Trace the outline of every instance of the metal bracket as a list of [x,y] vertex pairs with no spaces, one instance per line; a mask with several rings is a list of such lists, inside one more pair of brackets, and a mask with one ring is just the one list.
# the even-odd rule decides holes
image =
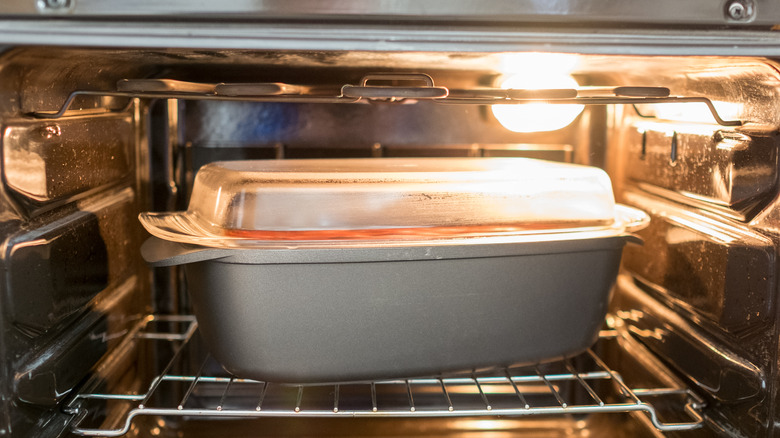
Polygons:
[[[740,126],[744,122],[737,120],[724,120],[718,113],[711,100],[706,97],[691,97],[669,96],[669,89],[662,87],[586,87],[579,89],[555,89],[539,90],[484,88],[451,91],[445,87],[436,86],[431,76],[421,73],[373,73],[363,77],[359,85],[343,84],[339,95],[315,94],[312,87],[279,83],[232,84],[228,83],[206,84],[163,79],[120,80],[115,91],[96,91],[78,90],[71,93],[57,112],[33,112],[32,117],[54,119],[64,116],[78,96],[124,97],[129,98],[238,101],[318,103],[355,103],[368,100],[396,102],[415,100],[429,100],[443,104],[497,105],[533,103],[597,105],[627,104],[635,106],[641,104],[672,103],[702,103],[706,105],[716,122],[723,126]],[[370,85],[376,81],[398,83],[402,85]]]

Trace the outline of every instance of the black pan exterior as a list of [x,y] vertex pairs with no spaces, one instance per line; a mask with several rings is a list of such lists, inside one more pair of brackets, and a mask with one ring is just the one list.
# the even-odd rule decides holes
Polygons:
[[295,383],[334,382],[428,375],[550,360],[576,354],[594,343],[606,313],[609,296],[617,274],[625,237],[569,241],[401,248],[262,250],[210,250],[215,260],[193,250],[158,264],[184,263],[189,288],[201,332],[214,357],[236,376],[267,381]]

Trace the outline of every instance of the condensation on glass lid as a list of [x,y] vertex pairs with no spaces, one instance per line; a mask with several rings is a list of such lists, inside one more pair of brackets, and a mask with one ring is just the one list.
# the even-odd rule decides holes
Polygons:
[[201,168],[196,177],[188,210],[184,212],[141,214],[141,221],[152,234],[170,240],[186,241],[186,236],[265,240],[393,239],[440,238],[452,235],[473,235],[601,226],[609,226],[615,221],[615,206],[609,178],[602,170],[591,167],[521,158],[389,158],[373,159],[260,160],[211,163]]

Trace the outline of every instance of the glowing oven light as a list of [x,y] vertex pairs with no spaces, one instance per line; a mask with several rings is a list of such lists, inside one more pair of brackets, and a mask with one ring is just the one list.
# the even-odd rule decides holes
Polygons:
[[[583,110],[584,106],[575,104],[557,104],[531,103],[529,104],[504,104],[492,106],[492,111],[497,120],[506,128],[514,132],[528,132],[551,131],[563,128],[572,123]],[[565,73],[554,73],[543,70],[537,70],[512,75],[506,78],[500,86],[505,89],[566,89],[577,88],[578,84],[574,78]]]

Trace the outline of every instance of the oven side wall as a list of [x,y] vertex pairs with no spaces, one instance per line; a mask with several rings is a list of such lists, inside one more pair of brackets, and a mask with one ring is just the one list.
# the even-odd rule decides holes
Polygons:
[[142,235],[135,217],[147,197],[136,172],[143,168],[136,155],[145,139],[137,135],[145,108],[134,102],[113,114],[89,113],[95,102],[81,102],[81,114],[52,121],[28,116],[33,109],[58,105],[72,88],[113,86],[116,78],[137,72],[138,66],[110,61],[114,56],[104,53],[102,59],[74,56],[61,50],[8,50],[0,56],[0,121],[2,125],[2,176],[0,227],[2,227],[0,301],[0,353],[2,361],[0,432],[13,436],[59,436],[73,416],[63,414],[61,404],[101,358],[114,348],[134,321],[150,310],[148,273],[136,252]]

